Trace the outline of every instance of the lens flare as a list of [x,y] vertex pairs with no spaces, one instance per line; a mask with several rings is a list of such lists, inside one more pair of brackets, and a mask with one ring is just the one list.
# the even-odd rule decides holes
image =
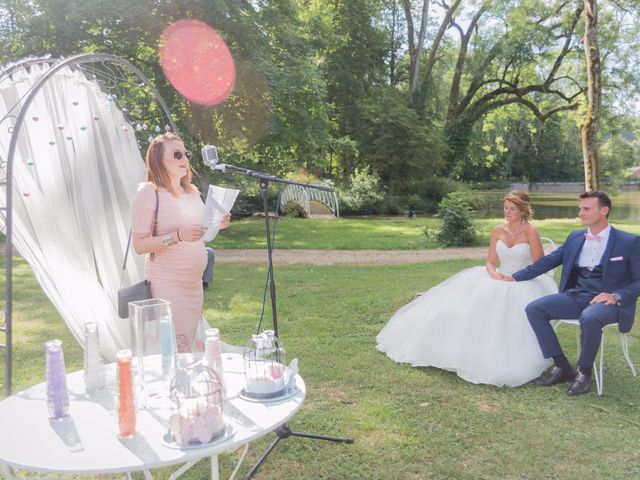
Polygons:
[[183,19],[169,25],[163,32],[160,39],[160,62],[166,77],[178,92],[192,103],[203,105],[217,105],[224,101],[233,90],[236,78],[236,71],[234,61],[230,51],[222,37],[212,28],[200,21]]
[[188,110],[185,120],[192,135],[203,142],[211,142],[219,144],[223,139],[244,142],[248,145],[256,144],[263,140],[269,133],[272,126],[274,113],[273,100],[268,83],[264,75],[256,71],[252,65],[245,62],[238,62],[236,69],[237,74],[235,87],[232,95],[222,104],[215,106],[203,106],[192,104]]

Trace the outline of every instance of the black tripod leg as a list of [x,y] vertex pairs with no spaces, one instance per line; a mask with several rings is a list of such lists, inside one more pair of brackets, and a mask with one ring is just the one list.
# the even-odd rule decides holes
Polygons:
[[276,438],[263,454],[260,458],[247,474],[244,476],[244,480],[250,480],[260,467],[270,453],[276,446],[283,437],[277,436]]
[[350,444],[354,443],[354,440],[349,438],[337,437],[320,435],[307,433],[297,432],[290,432],[290,435],[293,436],[329,441],[336,442],[340,442]]
[[325,440],[335,442],[339,442],[353,444],[353,439],[312,434],[299,432],[293,432],[287,424],[283,424],[277,428],[275,432],[277,437],[274,441],[263,454],[257,462],[247,474],[245,475],[244,480],[249,480],[257,471],[266,458],[275,447],[281,439],[287,438],[290,436],[295,436],[320,440]]

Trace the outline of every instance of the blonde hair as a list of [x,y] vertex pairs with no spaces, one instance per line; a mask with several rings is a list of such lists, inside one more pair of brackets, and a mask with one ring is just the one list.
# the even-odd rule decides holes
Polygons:
[[[182,138],[172,132],[168,132],[155,137],[150,144],[146,153],[145,160],[145,164],[147,172],[146,180],[154,184],[158,188],[164,188],[174,195],[178,194],[172,186],[169,175],[163,164],[165,145],[168,142],[176,140],[182,142]],[[187,174],[180,179],[180,184],[186,193],[190,193],[198,190],[191,184],[192,174],[191,165],[187,170]]]
[[532,219],[533,215],[533,210],[530,205],[530,197],[525,191],[521,190],[513,190],[504,197],[503,201],[508,201],[512,203],[519,209],[522,214],[522,219],[523,223],[528,223]]

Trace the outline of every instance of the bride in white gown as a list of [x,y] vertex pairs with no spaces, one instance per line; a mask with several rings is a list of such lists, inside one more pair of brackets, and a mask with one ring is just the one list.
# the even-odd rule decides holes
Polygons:
[[493,229],[486,267],[474,267],[461,271],[423,294],[397,311],[377,337],[377,349],[385,353],[393,360],[415,366],[430,366],[456,372],[460,377],[470,382],[512,387],[521,385],[537,377],[550,366],[550,361],[543,358],[539,345],[525,315],[525,307],[531,301],[545,295],[557,293],[557,285],[547,274],[525,282],[504,282],[499,280],[502,274],[508,275],[539,259],[543,254],[539,233],[529,222],[531,211],[528,195],[523,191],[513,191],[504,198],[504,212],[506,223]]

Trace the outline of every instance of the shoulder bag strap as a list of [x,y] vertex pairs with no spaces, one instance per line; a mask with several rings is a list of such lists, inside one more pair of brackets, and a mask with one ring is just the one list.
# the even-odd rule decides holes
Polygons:
[[[152,236],[156,236],[157,227],[158,219],[159,199],[159,195],[157,189],[155,190],[156,202],[152,226]],[[130,228],[127,246],[124,258],[122,269],[120,287],[121,288],[126,268],[126,264],[131,243],[132,232]],[[153,260],[153,253],[150,254],[150,259]]]

